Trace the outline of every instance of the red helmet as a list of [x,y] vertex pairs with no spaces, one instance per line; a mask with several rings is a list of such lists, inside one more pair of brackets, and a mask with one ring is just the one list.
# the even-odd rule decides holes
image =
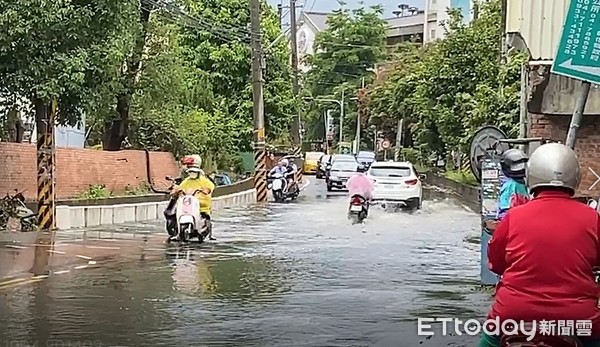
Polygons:
[[181,161],[182,164],[188,166],[194,165],[195,162],[193,157],[191,156],[186,156],[182,158]]

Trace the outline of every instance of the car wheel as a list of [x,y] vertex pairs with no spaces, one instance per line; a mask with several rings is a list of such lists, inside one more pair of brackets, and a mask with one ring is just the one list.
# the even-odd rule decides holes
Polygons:
[[330,192],[334,189],[333,188],[330,184],[327,184],[327,191]]

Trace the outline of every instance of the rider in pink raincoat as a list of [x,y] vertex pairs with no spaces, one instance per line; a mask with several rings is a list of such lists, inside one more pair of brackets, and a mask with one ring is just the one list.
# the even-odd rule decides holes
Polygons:
[[358,171],[358,173],[349,178],[347,182],[346,186],[349,192],[349,196],[359,195],[363,197],[368,201],[372,198],[372,194],[374,189],[374,185],[371,179],[368,178],[364,173],[365,169],[361,166]]

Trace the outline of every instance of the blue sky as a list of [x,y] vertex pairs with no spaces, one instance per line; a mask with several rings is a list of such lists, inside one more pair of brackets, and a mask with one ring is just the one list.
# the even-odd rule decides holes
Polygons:
[[[403,3],[423,9],[424,5],[424,0],[362,0],[365,6],[368,6],[380,4],[384,5],[385,9],[384,13],[384,17],[393,17],[392,11],[396,10],[399,4]],[[339,7],[337,0],[297,0],[297,4],[304,4],[304,11],[311,11],[327,12]],[[358,7],[361,0],[344,0],[349,8]],[[283,0],[281,0],[268,0],[274,7]],[[284,5],[289,6],[289,0],[284,0]]]

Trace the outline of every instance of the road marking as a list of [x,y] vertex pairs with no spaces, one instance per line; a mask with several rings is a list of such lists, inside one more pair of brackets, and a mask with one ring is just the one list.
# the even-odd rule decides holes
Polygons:
[[590,167],[587,168],[595,175],[597,179],[596,180],[588,189],[590,192],[599,182],[600,184],[600,175],[599,175]]
[[52,250],[48,250],[48,252],[53,253],[65,255],[66,253],[67,252]]
[[7,245],[4,247],[8,248],[19,249],[24,249],[28,248],[28,247],[13,245]]
[[52,273],[52,275],[58,275],[68,273],[72,271],[70,270],[60,270],[62,271],[57,271]]
[[100,249],[115,250],[119,250],[122,248],[118,247],[114,247],[100,246],[86,246],[86,248],[93,249]]
[[300,189],[299,187],[299,191],[302,191],[307,188],[310,184],[311,183],[310,180],[307,179],[307,181],[305,185],[303,185]]
[[92,258],[88,256],[80,255],[76,255],[76,257],[86,260],[91,260]]
[[88,265],[78,265],[80,266],[76,266],[73,268],[77,270],[81,269],[84,269],[88,267]]
[[19,285],[28,284],[41,281],[47,278],[49,276],[47,275],[38,275],[40,276],[36,276],[24,278],[19,278],[2,282],[0,282],[0,289],[5,289],[11,287],[13,287]]

